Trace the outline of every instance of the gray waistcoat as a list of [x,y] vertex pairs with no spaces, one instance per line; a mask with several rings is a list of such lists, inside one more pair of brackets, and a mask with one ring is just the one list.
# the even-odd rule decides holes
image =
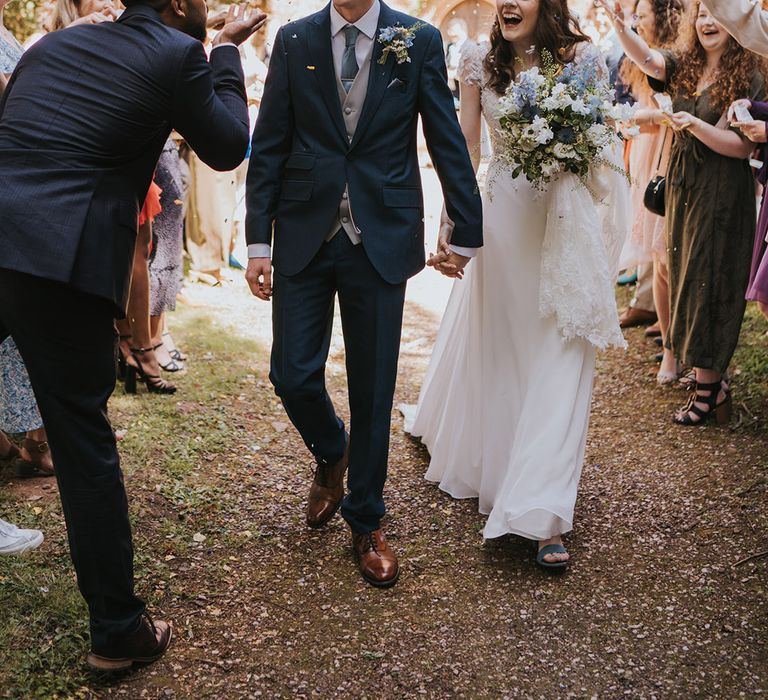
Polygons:
[[[337,87],[342,108],[342,112],[349,141],[353,140],[367,94],[372,54],[372,49],[367,58],[361,67],[349,92],[347,94],[338,75],[336,76]],[[337,216],[326,239],[330,241],[342,227],[354,245],[361,243],[360,232],[355,225],[349,199],[349,190],[347,186],[342,197]]]

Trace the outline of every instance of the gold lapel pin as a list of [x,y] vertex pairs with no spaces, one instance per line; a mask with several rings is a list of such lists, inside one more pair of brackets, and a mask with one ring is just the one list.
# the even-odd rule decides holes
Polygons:
[[308,65],[307,68],[308,70],[312,71],[316,70],[316,67],[312,65]]

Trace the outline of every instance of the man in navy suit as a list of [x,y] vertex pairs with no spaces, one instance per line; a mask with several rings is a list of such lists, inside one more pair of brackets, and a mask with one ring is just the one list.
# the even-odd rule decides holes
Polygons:
[[171,625],[151,619],[134,591],[132,542],[127,503],[114,435],[105,410],[115,384],[115,335],[113,317],[125,308],[139,212],[164,143],[175,127],[204,161],[216,169],[230,170],[242,162],[248,146],[248,112],[238,45],[264,24],[265,15],[233,8],[215,41],[209,64],[201,42],[206,36],[206,0],[124,0],[128,8],[117,22],[69,28],[46,36],[23,56],[0,101],[0,339],[12,334],[27,367],[50,441],[79,587],[89,607],[92,650],[87,660],[96,669],[115,670],[160,658],[170,642]]
[[[376,0],[335,0],[319,13],[284,26],[277,35],[253,142],[248,176],[246,229],[250,260],[247,278],[256,297],[273,300],[274,341],[270,377],[290,418],[318,463],[305,517],[310,527],[321,528],[340,508],[352,531],[352,542],[363,578],[376,587],[394,586],[399,574],[398,560],[381,531],[393,396],[395,388],[406,280],[424,268],[424,210],[417,147],[419,117],[446,200],[447,211],[454,224],[450,257],[441,264],[458,273],[482,243],[482,207],[473,168],[456,116],[439,31]],[[344,332],[351,418],[349,436],[327,393],[324,378],[337,293]],[[348,468],[349,494],[344,498],[344,475]],[[400,37],[404,49],[398,53],[392,41]]]

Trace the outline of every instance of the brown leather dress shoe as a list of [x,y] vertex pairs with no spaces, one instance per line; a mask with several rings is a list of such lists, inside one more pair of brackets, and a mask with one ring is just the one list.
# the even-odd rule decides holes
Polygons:
[[657,314],[654,312],[630,307],[620,316],[620,324],[621,328],[627,328],[648,325],[655,323],[657,320]]
[[388,544],[381,529],[372,532],[363,534],[352,532],[352,538],[353,548],[358,560],[360,572],[364,579],[370,584],[379,588],[387,588],[392,586],[397,582],[399,575],[399,565],[395,554]]
[[316,469],[313,483],[310,490],[306,514],[306,521],[309,528],[317,529],[323,527],[338,511],[344,496],[344,476],[348,467],[349,459],[349,439],[344,455],[340,461],[333,465],[318,464]]
[[101,671],[119,671],[129,669],[135,664],[147,664],[158,660],[166,651],[170,644],[172,636],[172,628],[169,623],[162,621],[154,621],[146,612],[141,618],[139,626],[136,631],[126,636],[122,641],[103,653],[97,653],[93,650],[88,654],[87,663],[91,668]]

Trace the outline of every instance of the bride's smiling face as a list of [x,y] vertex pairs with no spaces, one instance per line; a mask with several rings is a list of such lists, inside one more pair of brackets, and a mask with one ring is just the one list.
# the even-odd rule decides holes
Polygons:
[[509,42],[518,44],[532,40],[535,34],[540,12],[541,0],[496,0],[496,6],[498,19],[504,39]]

